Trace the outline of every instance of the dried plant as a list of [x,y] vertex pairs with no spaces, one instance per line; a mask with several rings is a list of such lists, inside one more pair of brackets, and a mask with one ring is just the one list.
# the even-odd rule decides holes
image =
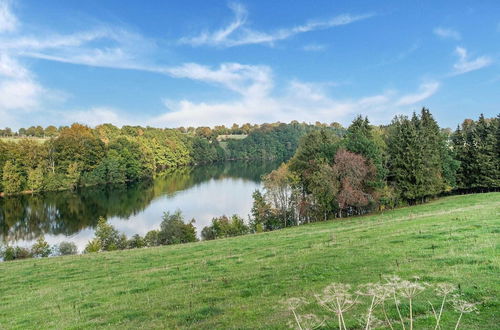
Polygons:
[[435,330],[439,328],[440,328],[440,322],[442,314],[446,300],[447,297],[457,289],[454,285],[447,283],[440,283],[438,284],[437,284],[434,291],[438,296],[442,297],[442,300],[440,308],[439,313],[437,314],[431,302],[429,302],[433,311],[436,321],[436,323]]
[[358,295],[371,297],[371,302],[369,307],[367,311],[366,320],[366,325],[365,329],[367,330],[372,328],[379,323],[375,321],[373,314],[374,310],[378,305],[382,305],[386,322],[392,329],[392,325],[388,319],[385,309],[384,302],[390,298],[391,292],[391,288],[385,285],[378,283],[368,283],[361,286],[357,292]]
[[340,330],[347,329],[345,325],[344,313],[353,307],[358,301],[358,297],[354,297],[351,291],[351,286],[347,284],[337,283],[332,283],[326,287],[321,295],[316,295],[316,298],[319,304],[329,311],[334,312],[337,316]]
[[412,303],[416,296],[426,289],[426,284],[422,284],[418,282],[419,278],[414,276],[414,281],[403,280],[399,282],[398,290],[402,297],[408,299],[409,303],[410,325],[410,330],[414,329],[413,328],[413,318]]
[[462,316],[466,313],[477,312],[477,306],[476,308],[477,303],[472,303],[467,301],[463,299],[458,295],[453,295],[451,302],[455,311],[460,313],[460,315],[457,321],[455,328],[455,330],[458,329]]
[[397,276],[393,275],[391,276],[384,276],[384,277],[386,281],[386,285],[388,289],[393,297],[396,308],[403,330],[406,330],[405,325],[399,306],[400,301],[397,298],[397,293],[399,289],[401,281],[403,281]]
[[[345,317],[346,312],[359,302],[359,296],[369,297],[369,304],[365,313],[361,317],[360,322],[366,330],[384,326],[394,330],[392,323],[388,316],[385,306],[385,302],[390,299],[394,299],[395,307],[397,311],[402,329],[406,330],[406,323],[409,319],[409,330],[413,330],[413,305],[415,298],[430,285],[420,281],[419,277],[414,277],[412,281],[402,279],[396,276],[384,276],[385,283],[369,283],[361,285],[354,292],[349,284],[333,283],[327,286],[321,294],[315,295],[318,303],[327,310],[334,313],[337,317],[339,330],[346,330]],[[436,321],[435,330],[440,329],[440,323],[446,302],[449,301],[453,307],[460,315],[455,326],[455,330],[459,327],[463,314],[477,311],[476,303],[468,302],[455,294],[456,288],[453,284],[445,283],[438,283],[434,288],[434,293],[439,297],[443,297],[438,312],[429,300]],[[296,313],[297,309],[308,302],[303,298],[291,298],[286,301],[289,310],[293,313],[295,322],[290,322],[292,327],[300,329],[315,329],[323,325],[325,320],[321,321],[315,314],[300,315]],[[409,303],[409,318],[403,318],[400,307],[400,299],[406,299]],[[385,320],[381,321],[375,317],[376,307],[381,307]]]
[[287,300],[286,299],[285,303],[287,307],[292,313],[294,317],[294,321],[289,322],[290,328],[296,328],[300,330],[311,330],[316,329],[323,325],[324,321],[319,319],[315,314],[309,314],[301,315],[296,312],[299,308],[308,303],[304,298],[291,298]]

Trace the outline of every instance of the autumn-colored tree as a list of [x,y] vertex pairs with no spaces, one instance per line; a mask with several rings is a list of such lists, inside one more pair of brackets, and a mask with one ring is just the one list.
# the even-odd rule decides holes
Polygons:
[[341,149],[335,154],[333,169],[340,184],[340,187],[337,199],[340,210],[339,215],[345,214],[349,215],[356,214],[361,214],[369,210],[370,206],[375,200],[373,189],[367,184],[376,176],[376,170],[374,166],[367,163],[363,156]]

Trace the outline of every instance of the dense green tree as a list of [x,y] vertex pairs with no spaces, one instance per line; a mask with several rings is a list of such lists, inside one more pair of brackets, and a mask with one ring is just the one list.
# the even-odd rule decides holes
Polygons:
[[250,226],[253,231],[257,232],[274,230],[280,228],[280,223],[276,216],[272,213],[271,208],[266,201],[264,196],[258,189],[252,194],[253,200],[253,205],[251,211],[251,219]]
[[133,249],[134,248],[141,248],[146,246],[146,242],[144,238],[137,234],[136,234],[132,236],[132,237],[127,243],[127,248]]
[[368,163],[367,165],[373,164],[375,166],[377,174],[374,181],[370,183],[372,186],[380,189],[384,187],[385,183],[386,172],[383,151],[379,143],[376,142],[374,135],[373,129],[369,122],[368,118],[363,118],[359,115],[352,123],[347,130],[347,133],[344,140],[344,144],[346,149],[351,152],[362,155],[366,159]]
[[500,186],[500,159],[498,149],[498,119],[485,119],[482,114],[477,121],[466,119],[453,135],[453,147],[456,158],[460,163],[457,173],[457,184],[460,189],[472,189],[476,190],[489,189]]
[[291,160],[289,166],[291,171],[295,172],[301,182],[304,192],[310,193],[314,185],[312,181],[313,174],[318,171],[321,164],[329,164],[333,160],[334,156],[339,148],[341,140],[335,132],[329,129],[313,130],[305,136],[301,141],[295,154]]
[[[111,225],[107,223],[106,218],[100,217],[98,221],[95,233],[96,239],[99,241],[101,250],[106,251],[110,251],[124,248],[123,236]],[[126,243],[126,237],[125,239],[125,245]]]
[[37,192],[42,190],[43,189],[44,179],[44,173],[42,167],[38,167],[34,169],[29,169],[27,175],[27,182],[26,187],[27,189],[32,191],[33,192]]
[[228,237],[238,236],[247,234],[250,230],[241,217],[234,215],[230,218],[224,215],[224,216],[213,218],[211,225],[203,228],[201,235],[203,240],[209,240],[221,238]]
[[11,194],[20,192],[24,189],[24,185],[25,181],[19,168],[16,164],[9,160],[4,165],[3,171],[2,176],[3,174],[3,191],[7,194]]
[[173,213],[165,212],[163,218],[158,235],[158,242],[162,245],[178,244],[183,243],[193,242],[197,241],[196,234],[196,230],[193,224],[194,218],[190,223],[185,223],[182,215],[180,210],[178,210]]
[[159,231],[157,230],[151,230],[146,234],[144,238],[144,242],[146,246],[151,247],[160,245],[159,240]]

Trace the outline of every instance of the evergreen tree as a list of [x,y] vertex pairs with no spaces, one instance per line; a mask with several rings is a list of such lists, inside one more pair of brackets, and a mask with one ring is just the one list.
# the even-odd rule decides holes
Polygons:
[[358,116],[351,124],[347,130],[344,144],[346,149],[351,152],[361,155],[366,158],[368,162],[375,166],[377,173],[375,179],[370,184],[374,187],[381,189],[385,185],[386,170],[384,166],[384,158],[382,150],[376,143],[374,139],[372,126],[371,126],[367,117],[363,119],[362,116]]
[[423,185],[422,196],[432,195],[436,195],[442,192],[445,186],[443,175],[443,163],[445,143],[441,134],[439,126],[428,109],[423,108],[421,112],[420,121],[421,128],[419,132],[419,141],[420,149],[422,153],[421,158],[423,161],[422,173]]

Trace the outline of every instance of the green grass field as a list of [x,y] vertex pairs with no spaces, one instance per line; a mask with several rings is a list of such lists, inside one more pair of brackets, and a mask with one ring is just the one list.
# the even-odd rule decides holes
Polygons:
[[[449,282],[457,285],[468,300],[479,303],[479,314],[464,314],[461,329],[498,329],[500,310],[499,296],[500,288],[499,240],[500,228],[500,193],[445,197],[424,205],[404,208],[368,216],[325,222],[255,235],[182,245],[55,258],[0,263],[0,328],[162,328],[231,329],[286,328],[291,315],[281,302],[290,297],[304,297],[312,302],[304,307],[304,313],[314,312],[320,316],[330,315],[314,302],[313,295],[332,282],[356,284],[379,281],[381,275],[392,274],[408,279],[415,275],[430,283]],[[416,318],[415,329],[433,329],[433,319],[427,299],[437,304],[439,300],[429,292],[421,295],[413,307]],[[453,328],[458,316],[447,305],[442,323],[444,329]],[[357,328],[357,321],[349,312],[346,320],[348,328]],[[324,327],[334,329],[337,325],[335,315]],[[391,310],[390,317],[396,319],[398,314]],[[408,311],[403,303],[403,312]]]
[[49,140],[51,138],[47,138],[25,137],[21,138],[17,137],[0,137],[0,140],[4,142],[12,142],[17,143],[23,140],[30,139],[28,140],[34,141],[41,144]]

